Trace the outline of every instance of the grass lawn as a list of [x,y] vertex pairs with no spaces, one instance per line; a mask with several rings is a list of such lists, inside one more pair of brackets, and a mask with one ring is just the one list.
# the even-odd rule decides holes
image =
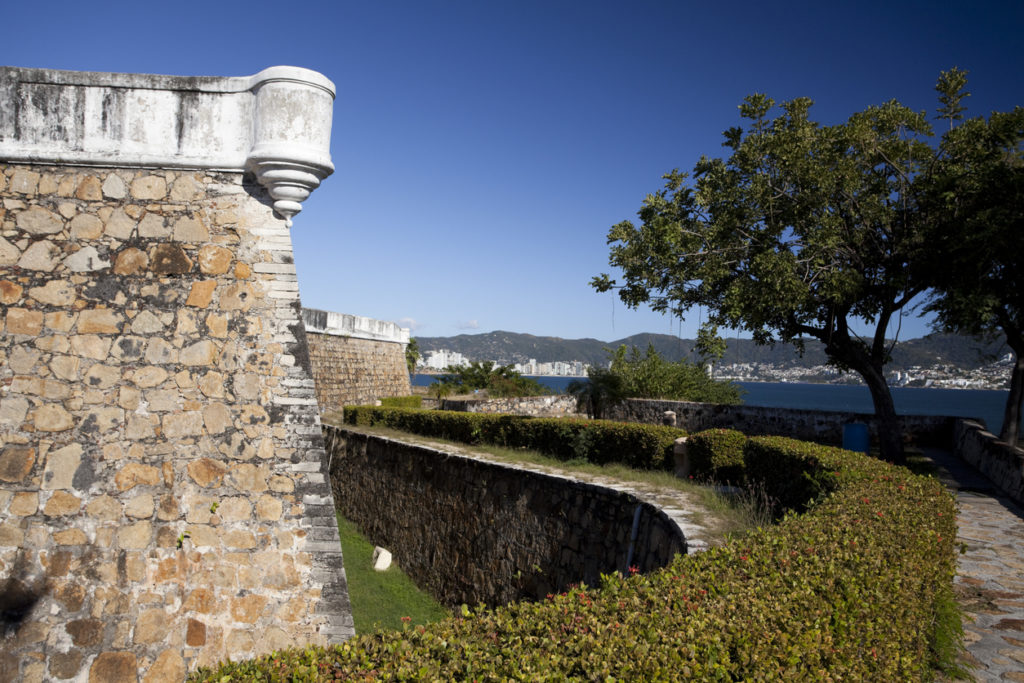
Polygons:
[[420,590],[404,572],[395,564],[383,572],[374,571],[371,560],[374,547],[359,531],[355,525],[339,514],[337,518],[352,611],[357,634],[364,634],[379,630],[401,630],[404,624],[402,617],[410,617],[410,624],[424,624],[442,619],[450,615],[431,595]]

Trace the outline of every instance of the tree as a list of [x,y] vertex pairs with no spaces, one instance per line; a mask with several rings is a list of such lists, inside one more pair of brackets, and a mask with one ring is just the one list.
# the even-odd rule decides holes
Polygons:
[[1012,112],[993,112],[988,120],[981,117],[963,121],[966,73],[955,68],[940,75],[937,86],[943,106],[938,115],[949,120],[949,130],[942,136],[936,172],[928,176],[921,205],[932,215],[926,240],[927,252],[917,265],[921,275],[934,289],[925,309],[937,314],[937,328],[991,338],[1002,332],[1015,356],[1000,438],[1013,446],[1018,443],[1024,387],[1024,108],[1016,107]]
[[698,332],[696,343],[694,349],[703,362],[708,363],[710,368],[709,372],[713,372],[713,368],[723,357],[727,348],[726,342],[718,333],[717,325],[702,325]]
[[419,341],[411,337],[405,351],[405,358],[409,374],[414,374],[418,362],[421,357],[421,353],[419,349],[418,342]]
[[591,419],[602,419],[607,409],[620,402],[625,397],[623,387],[622,378],[606,368],[590,365],[587,369],[587,380],[574,380],[567,386],[567,392],[576,398],[578,409],[582,408]]
[[438,382],[452,386],[455,391],[462,392],[485,390],[490,397],[500,397],[535,396],[550,394],[551,390],[535,380],[524,377],[509,365],[496,366],[493,361],[473,361],[466,366],[450,366],[445,370],[445,374],[438,378]]
[[728,404],[740,403],[740,389],[731,382],[713,380],[704,370],[701,364],[688,362],[684,359],[674,362],[666,361],[650,343],[643,356],[635,346],[628,350],[624,344],[612,353],[610,373],[620,378],[623,394],[628,397]]
[[[609,230],[610,264],[623,272],[622,286],[604,273],[590,283],[600,292],[617,288],[622,301],[633,308],[643,305],[681,317],[695,305],[709,308],[709,324],[749,331],[758,344],[785,342],[801,347],[804,337],[820,339],[833,366],[859,373],[869,388],[879,426],[881,455],[890,461],[902,461],[901,431],[883,369],[892,349],[886,330],[924,287],[907,267],[921,246],[921,216],[913,195],[913,179],[935,155],[926,141],[932,130],[925,117],[894,101],[853,114],[845,123],[826,127],[808,119],[812,101],[803,97],[781,104],[781,113],[770,119],[776,103],[764,94],[748,96],[739,110],[749,129],[733,128],[724,133],[729,159],[701,158],[695,165],[692,184],[677,169],[666,175],[666,187],[643,200],[639,228],[625,220]],[[850,326],[859,319],[873,330],[863,339]]]

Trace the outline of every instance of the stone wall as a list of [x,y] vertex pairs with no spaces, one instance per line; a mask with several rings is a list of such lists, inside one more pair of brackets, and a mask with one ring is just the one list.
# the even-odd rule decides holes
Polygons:
[[[181,139],[175,149],[189,151],[190,125],[204,125],[209,148],[224,150],[215,135],[228,123],[211,121],[219,95],[244,97],[234,79],[192,79],[0,69],[0,333],[0,588],[5,600],[0,648],[0,680],[181,681],[189,669],[230,657],[238,660],[292,645],[338,641],[353,633],[313,383],[308,363],[289,229],[275,211],[275,190],[226,157],[228,169],[188,168],[203,159],[160,157],[164,137]],[[171,131],[152,126],[157,152],[145,157],[155,168],[133,166],[129,139],[122,165],[103,136],[142,135],[162,113],[148,104],[172,107],[180,117]],[[88,162],[91,132],[74,128],[82,120],[113,152],[95,151],[93,165],[71,165]],[[313,72],[287,69],[290,87]],[[274,85],[265,81],[250,98]],[[104,118],[88,109],[102,105]]]
[[[669,410],[676,414],[676,426],[692,433],[711,428],[728,428],[738,430],[748,435],[783,435],[799,439],[834,445],[841,445],[844,425],[856,422],[867,423],[873,443],[877,443],[877,429],[873,415],[859,413],[807,410],[739,405],[727,405],[641,399],[629,399],[609,411],[608,419],[663,425],[664,413]],[[951,443],[955,418],[943,416],[901,416],[905,438],[922,445],[940,445],[946,447]]]
[[423,399],[423,407],[455,411],[495,414],[508,414],[538,417],[558,417],[576,414],[576,398],[565,395],[531,397],[475,399]]
[[356,316],[303,308],[302,314],[309,346],[310,360],[315,381],[318,402],[322,411],[342,409],[344,405],[368,405],[383,397],[408,396],[411,392],[410,379],[404,353],[409,342],[409,330],[392,323]]
[[[629,564],[646,571],[665,566],[676,553],[686,553],[686,541],[678,526],[659,509],[629,494],[579,481],[496,464],[330,426],[323,427],[331,464],[331,481],[340,510],[375,543],[391,551],[397,563],[419,584],[447,605],[474,604],[502,605],[520,599],[541,598],[579,581],[598,586],[601,573],[626,572]],[[629,545],[635,518],[637,522],[637,535],[632,556]]]
[[1024,450],[1012,447],[987,430],[981,422],[957,419],[955,425],[954,448],[958,455],[981,472],[999,487],[1001,491],[1017,503],[1024,506]]

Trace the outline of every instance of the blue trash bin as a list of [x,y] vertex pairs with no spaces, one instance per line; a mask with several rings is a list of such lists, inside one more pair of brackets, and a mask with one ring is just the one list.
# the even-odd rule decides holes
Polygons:
[[857,422],[845,424],[843,428],[843,432],[842,445],[843,449],[869,454],[870,448],[870,439],[867,424]]

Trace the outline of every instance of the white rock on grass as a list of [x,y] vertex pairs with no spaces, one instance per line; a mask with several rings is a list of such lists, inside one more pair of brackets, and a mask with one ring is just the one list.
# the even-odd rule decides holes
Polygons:
[[381,547],[375,547],[372,557],[373,567],[375,571],[385,571],[390,567],[392,560],[392,554],[387,550]]

